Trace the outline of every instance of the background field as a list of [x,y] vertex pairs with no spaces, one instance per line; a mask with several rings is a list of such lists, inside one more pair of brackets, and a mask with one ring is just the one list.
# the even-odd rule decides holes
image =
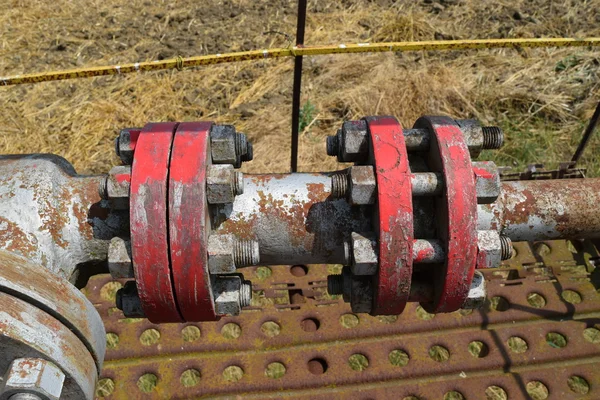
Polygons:
[[[407,127],[423,114],[444,114],[462,118],[478,118],[485,123],[501,125],[509,136],[504,149],[493,156],[500,164],[521,167],[530,162],[556,162],[569,159],[600,96],[600,50],[562,49],[489,50],[462,52],[319,56],[306,59],[302,103],[307,105],[307,122],[313,124],[301,134],[299,167],[304,171],[336,168],[335,161],[325,155],[324,136],[335,132],[342,120],[376,114],[393,114]],[[141,126],[149,121],[208,119],[235,124],[239,131],[247,132],[255,143],[255,160],[244,168],[253,172],[287,171],[289,164],[289,143],[293,60],[260,61],[195,69],[0,88],[0,143],[3,153],[53,152],[68,158],[80,172],[103,172],[118,161],[113,154],[113,140],[120,127]],[[286,36],[271,31],[295,34],[296,1],[235,1],[63,0],[4,0],[0,2],[0,76],[73,67],[112,64],[251,49],[287,46]],[[310,0],[306,44],[328,44],[345,42],[522,37],[600,36],[600,1],[482,1],[464,0],[414,1],[358,0],[348,1]],[[583,161],[592,176],[600,174],[600,161],[596,155],[600,140],[594,137]]]

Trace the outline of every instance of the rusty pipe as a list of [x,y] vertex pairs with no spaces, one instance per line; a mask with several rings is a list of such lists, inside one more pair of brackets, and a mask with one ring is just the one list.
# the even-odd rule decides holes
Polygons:
[[317,173],[295,173],[293,174],[244,175],[244,193],[235,197],[234,203],[213,207],[212,216],[213,232],[217,234],[233,234],[240,240],[256,240],[259,244],[261,265],[326,263],[339,264],[348,264],[350,260],[348,245],[352,232],[372,232],[372,206],[352,206],[344,199],[334,199],[332,193],[331,174]]
[[493,229],[515,241],[532,241],[554,239],[583,239],[600,238],[600,213],[597,208],[600,203],[600,178],[591,179],[520,181],[502,183],[501,194],[497,201],[491,204],[478,206],[478,229]]

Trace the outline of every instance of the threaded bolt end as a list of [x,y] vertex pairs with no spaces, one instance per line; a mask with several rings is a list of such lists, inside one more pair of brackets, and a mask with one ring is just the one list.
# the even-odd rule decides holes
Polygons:
[[109,200],[108,192],[107,188],[108,184],[109,175],[108,175],[102,179],[99,184],[98,189],[98,193],[101,199],[105,200]]
[[504,140],[504,134],[500,127],[488,126],[486,127],[482,127],[483,139],[483,144],[482,149],[498,149],[502,147]]
[[501,260],[507,260],[511,258],[512,256],[512,243],[511,239],[507,236],[502,235],[500,236],[501,248]]
[[115,141],[115,153],[119,158],[121,157],[120,150],[120,143],[121,133],[120,135],[116,137],[114,143]]
[[327,155],[330,156],[336,156],[338,155],[339,145],[339,140],[337,136],[328,136],[326,140],[327,150]]
[[331,193],[332,197],[337,198],[343,198],[347,196],[348,190],[348,175],[345,173],[337,173],[331,176]]
[[252,294],[252,286],[250,281],[245,281],[241,283],[240,291],[240,295],[239,299],[241,308],[242,307],[246,307],[250,305],[251,304]]
[[235,138],[235,144],[236,148],[235,150],[238,156],[242,157],[243,156],[247,153],[247,149],[248,145],[247,137],[245,134],[241,133],[236,133]]
[[236,240],[234,244],[233,253],[234,265],[238,268],[247,266],[256,265],[260,262],[259,245],[257,241],[251,240]]
[[244,188],[243,173],[238,171],[234,171],[233,174],[233,189],[234,195],[240,195],[244,193]]
[[247,143],[245,155],[244,153],[241,157],[241,161],[245,161],[244,162],[253,160],[253,147],[252,143],[248,141]]
[[335,275],[329,275],[327,278],[327,292],[331,295],[342,295],[343,293],[343,277],[340,273]]

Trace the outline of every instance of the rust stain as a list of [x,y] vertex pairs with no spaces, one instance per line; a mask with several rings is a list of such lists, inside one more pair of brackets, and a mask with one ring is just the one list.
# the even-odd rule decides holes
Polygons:
[[25,232],[15,223],[0,216],[0,240],[4,243],[9,243],[6,250],[20,254],[28,258],[33,258],[37,250],[37,241],[35,237],[29,235]]

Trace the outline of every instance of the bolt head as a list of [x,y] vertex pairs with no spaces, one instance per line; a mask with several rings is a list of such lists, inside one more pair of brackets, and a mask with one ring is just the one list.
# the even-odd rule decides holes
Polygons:
[[212,286],[215,304],[215,311],[217,315],[224,316],[228,315],[233,316],[239,315],[241,311],[241,296],[240,291],[242,288],[242,283],[239,276],[228,276],[226,277],[219,277],[214,280]]
[[472,166],[475,178],[475,182],[478,204],[490,204],[496,201],[501,191],[501,186],[499,169],[494,162],[488,161],[482,162],[473,162]]
[[377,186],[374,170],[372,166],[354,166],[350,168],[350,203],[354,205],[369,205],[375,203]]
[[377,241],[373,234],[361,234],[353,232],[351,235],[353,258],[353,262],[351,268],[352,273],[357,276],[366,275],[373,275],[377,272],[378,266],[378,256]]
[[65,378],[65,374],[53,363],[44,359],[32,358],[21,358],[13,361],[9,369],[6,373],[3,381],[0,385],[0,398],[7,399],[13,395],[19,393],[31,393],[48,400],[59,400],[61,395]]
[[234,251],[234,236],[230,234],[222,234],[224,235],[214,234],[209,237],[207,246],[208,260],[208,266],[211,274],[227,274],[236,272],[236,268],[233,255]]
[[235,175],[233,165],[229,164],[225,164],[221,165],[213,165],[208,167],[206,180],[207,188],[207,200],[209,204],[225,204],[234,202],[235,197],[233,181],[235,179]]
[[477,269],[491,268],[495,268],[499,267],[501,262],[502,248],[500,236],[498,232],[494,230],[480,230],[478,233],[478,239],[477,246],[478,244]]
[[462,306],[463,309],[477,309],[482,307],[485,302],[487,294],[486,289],[485,279],[483,275],[480,271],[475,271],[469,292],[467,297],[464,302]]

